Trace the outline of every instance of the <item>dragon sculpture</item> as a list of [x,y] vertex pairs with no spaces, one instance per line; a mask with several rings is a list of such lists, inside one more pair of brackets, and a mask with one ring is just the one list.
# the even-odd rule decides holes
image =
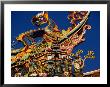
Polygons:
[[[91,26],[86,24],[87,21],[90,13],[89,11],[69,11],[69,15],[67,17],[69,21],[70,19],[71,26],[66,30],[59,30],[58,27],[54,21],[50,18],[49,17],[48,12],[44,11],[44,12],[39,13],[32,17],[32,21],[31,19],[32,24],[38,27],[38,29],[30,30],[20,34],[17,38],[16,36],[16,40],[22,43],[24,47],[22,48],[16,49],[12,49],[11,52],[11,72],[12,70],[11,76],[16,77],[52,77],[56,76],[61,77],[83,77],[84,75],[82,72],[83,66],[84,68],[84,63],[85,59],[90,58],[94,59],[95,58],[94,53],[93,51],[88,51],[88,54],[84,56],[84,60],[80,55],[84,51],[79,49],[76,53],[72,53],[72,52],[74,49],[74,47],[81,43],[85,41],[84,34],[85,36],[86,30],[91,30]],[[41,36],[42,40],[39,44],[35,40],[35,38],[37,38]],[[47,26],[42,28],[39,27],[45,24],[47,24]],[[28,44],[26,37],[31,43],[32,44]],[[72,72],[72,68],[74,65],[74,72]]]

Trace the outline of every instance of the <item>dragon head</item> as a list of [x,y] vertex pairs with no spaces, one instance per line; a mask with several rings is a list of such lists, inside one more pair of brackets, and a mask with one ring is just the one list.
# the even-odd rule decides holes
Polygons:
[[31,21],[33,25],[39,26],[48,22],[48,14],[45,10],[45,13],[44,11],[40,13],[39,13],[34,16],[33,16]]

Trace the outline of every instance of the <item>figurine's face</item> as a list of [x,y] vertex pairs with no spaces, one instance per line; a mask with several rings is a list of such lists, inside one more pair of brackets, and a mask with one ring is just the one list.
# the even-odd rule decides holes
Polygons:
[[37,26],[39,26],[45,23],[47,23],[48,19],[48,13],[46,12],[41,12],[43,13],[38,13],[37,15],[32,18],[32,23]]

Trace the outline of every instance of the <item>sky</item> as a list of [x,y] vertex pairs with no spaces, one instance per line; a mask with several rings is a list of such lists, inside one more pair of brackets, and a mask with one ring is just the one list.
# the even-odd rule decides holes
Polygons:
[[[82,57],[87,54],[88,50],[90,50],[94,51],[95,54],[94,54],[96,58],[94,59],[88,59],[85,61],[85,65],[83,69],[83,72],[87,72],[92,70],[99,69],[100,67],[100,11],[91,11],[89,16],[88,19],[87,24],[91,25],[91,30],[87,30],[85,36],[85,41],[77,46],[73,49],[73,52],[75,52],[79,49],[82,49],[83,51],[83,53],[81,55]],[[38,13],[40,12],[37,11],[12,11],[11,14],[11,42],[16,41],[16,39],[15,39],[19,34],[27,31],[31,29],[34,30],[32,29],[37,29],[38,27],[33,25],[31,22],[32,17]],[[66,11],[48,11],[49,17],[54,20],[60,30],[65,29],[65,30],[70,26],[71,26],[70,22],[67,18],[68,12]],[[22,45],[20,42],[17,42],[15,46],[15,48],[19,48],[23,46]]]

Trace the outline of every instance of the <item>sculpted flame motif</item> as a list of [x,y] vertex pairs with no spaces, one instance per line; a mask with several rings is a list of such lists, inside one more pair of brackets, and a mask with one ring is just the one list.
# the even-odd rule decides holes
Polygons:
[[[74,53],[71,52],[73,51],[75,46],[76,46],[80,43],[85,41],[84,34],[85,36],[86,30],[91,30],[91,26],[86,24],[90,12],[86,11],[70,11],[68,16],[67,16],[69,21],[70,19],[71,26],[66,30],[59,31],[58,27],[54,21],[50,18],[49,17],[48,12],[43,12],[36,14],[38,15],[33,16],[32,21],[31,19],[32,24],[38,27],[44,25],[42,24],[47,24],[47,26],[43,28],[39,28],[34,30],[30,30],[26,32],[22,33],[15,39],[20,42],[25,46],[23,48],[17,49],[12,49],[11,54],[12,55],[11,60],[11,64],[12,76],[21,77],[21,76],[28,77],[51,77],[55,76],[64,77],[70,77],[74,76],[76,77],[80,76],[82,77],[84,76],[82,72],[83,66],[84,68],[84,63],[85,59],[90,58],[95,58],[94,53],[93,51],[88,51],[88,54],[84,56],[84,59],[81,59],[83,58],[79,55],[83,52],[82,50],[78,50],[78,52]],[[35,38],[37,38],[41,36],[42,40],[39,44],[35,40]],[[32,44],[28,44],[27,40],[24,38],[27,38],[31,43]],[[72,72],[72,65],[74,65],[74,72]]]

